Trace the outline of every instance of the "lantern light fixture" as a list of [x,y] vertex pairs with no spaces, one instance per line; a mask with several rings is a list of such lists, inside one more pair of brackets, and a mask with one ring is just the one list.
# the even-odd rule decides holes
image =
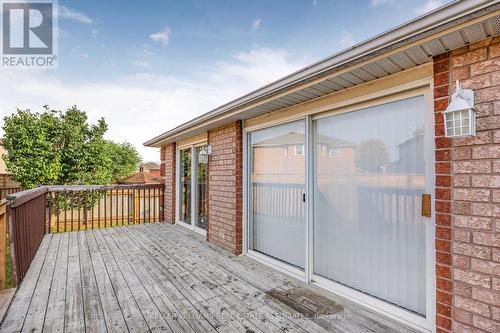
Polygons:
[[445,131],[445,137],[454,137],[473,136],[476,134],[475,121],[476,114],[474,104],[474,92],[471,90],[462,88],[458,79],[456,82],[456,89],[451,98],[451,101],[444,113]]
[[207,164],[208,162],[208,156],[212,154],[212,146],[210,145],[205,145],[203,146],[202,146],[198,154],[198,163],[203,164]]

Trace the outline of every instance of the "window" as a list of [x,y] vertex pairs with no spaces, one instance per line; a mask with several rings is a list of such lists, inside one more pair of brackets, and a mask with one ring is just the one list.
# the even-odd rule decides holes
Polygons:
[[296,145],[295,148],[295,155],[298,156],[303,156],[304,154],[305,149],[304,145]]

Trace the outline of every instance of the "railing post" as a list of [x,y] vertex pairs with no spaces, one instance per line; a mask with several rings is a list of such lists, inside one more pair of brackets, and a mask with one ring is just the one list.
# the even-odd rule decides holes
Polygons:
[[8,224],[9,238],[9,244],[11,263],[12,278],[14,286],[18,286],[19,282],[19,276],[18,272],[16,256],[16,252],[14,238],[15,238],[14,221],[13,219],[14,211],[8,202],[7,207],[7,212],[6,212]]
[[6,260],[7,238],[7,225],[6,216],[7,212],[6,201],[4,198],[0,203],[0,290],[5,289],[6,285]]

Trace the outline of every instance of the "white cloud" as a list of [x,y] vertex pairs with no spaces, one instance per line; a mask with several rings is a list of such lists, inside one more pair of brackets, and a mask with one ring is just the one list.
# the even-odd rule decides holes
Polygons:
[[133,75],[125,75],[114,80],[79,83],[72,83],[55,77],[55,73],[48,71],[24,71],[12,70],[0,71],[0,119],[15,111],[16,107],[40,111],[44,103],[56,109],[63,109],[75,104],[89,115],[89,120],[94,122],[101,117],[105,118],[110,128],[105,137],[118,141],[127,141],[135,145],[145,160],[159,160],[159,153],[157,149],[143,147],[142,143],[161,133],[246,93],[295,70],[308,63],[311,59],[295,60],[287,53],[281,50],[254,47],[244,52],[236,53],[230,61],[218,63],[213,67],[202,72],[195,73],[196,78],[188,80],[181,80],[175,77],[154,74],[146,72]]
[[384,4],[389,3],[393,3],[396,1],[394,0],[371,0],[371,6],[374,7]]
[[427,0],[425,4],[423,6],[415,8],[415,12],[417,15],[421,15],[431,11],[445,4],[444,3],[444,2],[440,0]]
[[71,8],[63,6],[59,6],[59,14],[58,14],[60,18],[65,19],[71,20],[86,24],[92,24],[94,21],[88,16]]
[[339,42],[342,46],[347,47],[351,46],[355,44],[355,41],[351,34],[352,33],[350,33],[346,31],[341,31],[341,34]]
[[153,41],[161,43],[165,45],[168,45],[170,41],[171,29],[168,27],[165,28],[165,29],[159,32],[151,34],[149,36]]
[[260,28],[261,22],[262,21],[261,18],[255,18],[252,23],[251,30],[254,31],[258,30]]
[[138,67],[149,68],[151,67],[148,61],[138,60],[137,60],[133,62],[133,65]]
[[303,67],[305,63],[301,61],[293,61],[288,53],[283,50],[254,46],[251,50],[234,54],[231,62],[223,61],[219,62],[215,71],[209,73],[210,77],[217,82],[231,81],[245,83],[250,87],[257,87],[277,79]]

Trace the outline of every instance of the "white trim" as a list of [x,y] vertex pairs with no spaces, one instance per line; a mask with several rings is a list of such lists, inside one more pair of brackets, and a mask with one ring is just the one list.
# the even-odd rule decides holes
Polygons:
[[[199,142],[181,146],[176,149],[176,195],[176,223],[185,228],[195,232],[201,235],[206,237],[207,233],[206,230],[196,226],[197,213],[196,200],[196,196],[197,168],[198,162],[197,164],[196,148],[203,145],[207,143],[206,139]],[[191,219],[191,223],[187,223],[180,220],[180,208],[181,204],[180,195],[180,180],[181,176],[180,169],[181,171],[180,151],[190,149],[191,149]]]
[[248,252],[248,248],[249,244],[248,239],[249,232],[248,231],[248,225],[249,203],[249,189],[248,185],[249,181],[248,162],[249,164],[248,155],[248,148],[249,150],[248,141],[248,136],[249,134],[243,126],[242,132],[243,138],[243,173],[242,177],[243,185],[243,193],[242,198],[243,202],[242,231],[242,243],[243,255],[246,255]]
[[431,331],[428,326],[426,318],[381,299],[374,297],[352,288],[314,274],[312,283],[319,287],[327,290],[337,295],[352,301],[378,313],[402,323],[410,327],[429,332]]
[[304,261],[305,274],[304,279],[306,283],[310,283],[313,272],[313,218],[314,217],[313,210],[313,195],[314,191],[313,187],[314,157],[313,128],[312,116],[307,116],[305,120],[305,196],[305,205],[304,209],[305,223],[305,256],[304,254],[305,262]]
[[[334,103],[330,103],[314,108],[310,108],[301,112],[283,116],[278,119],[268,121],[250,126],[246,126],[246,130],[249,132],[280,125],[286,123],[304,119],[306,116],[311,115],[316,119],[320,117],[324,117],[329,116],[329,113],[337,113],[353,111],[363,108],[365,104],[368,105],[383,98],[388,102],[403,99],[399,96],[409,95],[420,89],[424,89],[430,85],[432,81],[431,77],[423,79],[415,80],[407,83],[380,90],[367,94],[362,94],[356,97],[350,98]],[[279,110],[282,111],[288,108],[284,108]],[[354,89],[356,86],[347,89]]]
[[395,87],[379,92],[365,95],[358,98],[351,99],[346,102],[331,104],[317,109],[320,110],[313,115],[313,120],[324,118],[339,114],[361,110],[369,107],[398,101],[404,99],[424,95],[430,85],[430,79],[423,79],[408,84]]
[[274,269],[278,270],[302,281],[304,281],[305,275],[304,271],[294,266],[277,259],[271,257],[265,254],[261,253],[257,251],[248,249],[247,254],[249,257]]

